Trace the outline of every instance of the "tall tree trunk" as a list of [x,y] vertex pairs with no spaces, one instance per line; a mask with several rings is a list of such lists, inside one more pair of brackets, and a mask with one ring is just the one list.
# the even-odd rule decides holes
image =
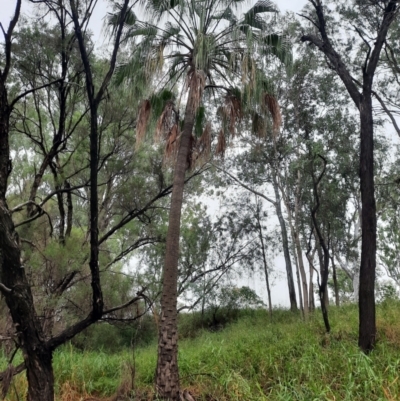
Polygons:
[[[294,225],[293,222],[293,217],[288,200],[285,195],[282,187],[281,189],[284,200],[284,203],[288,214],[289,224],[292,240],[293,254],[295,258],[297,279],[298,283],[298,287],[300,303],[300,307],[302,311],[304,319],[307,320],[309,313],[309,308],[307,279],[304,267],[303,256],[300,242],[299,238],[298,221],[299,197],[299,192],[296,188],[295,208]],[[300,176],[298,182],[298,187],[300,184]]]
[[282,212],[281,205],[281,199],[276,175],[276,171],[274,167],[272,167],[273,188],[274,188],[276,202],[275,203],[276,210],[278,219],[280,224],[282,237],[282,245],[284,254],[286,271],[290,302],[290,307],[291,311],[298,311],[296,296],[292,267],[289,249],[289,244],[286,225]]
[[320,282],[318,283],[319,287],[319,296],[321,305],[321,309],[325,326],[327,333],[330,333],[330,325],[328,317],[328,290],[327,288],[329,272],[329,252],[328,245],[321,230],[317,220],[317,215],[320,205],[318,190],[319,184],[325,174],[327,162],[324,156],[318,155],[323,162],[323,168],[318,177],[315,177],[314,168],[314,160],[311,161],[311,172],[313,183],[314,201],[315,203],[312,209],[311,214],[314,230],[316,245],[318,252],[320,263]]
[[[256,214],[257,221],[257,225],[259,234],[259,238],[261,243],[262,254],[263,260],[263,264],[265,276],[267,292],[268,300],[268,305],[270,320],[272,323],[272,306],[271,293],[269,280],[269,276],[267,260],[266,256],[264,240],[263,236],[262,229],[259,212],[258,207],[257,209],[257,216]],[[256,200],[258,204],[258,201],[257,197],[256,195]]]
[[297,282],[298,288],[299,299],[301,314],[302,312],[303,319],[305,319],[305,314],[304,309],[302,292],[301,285],[301,281],[300,277],[299,266],[298,262],[295,247],[295,245],[292,241],[292,251],[295,259],[296,273]]
[[[316,244],[318,257],[320,268],[320,276],[323,277],[325,273],[325,264],[323,251],[322,251],[320,243],[317,238]],[[324,290],[324,295],[323,299],[325,307],[325,308],[329,308],[329,299],[327,287],[325,291]]]
[[177,356],[178,352],[177,309],[177,282],[179,251],[180,227],[185,175],[187,168],[192,134],[198,102],[198,87],[193,73],[186,107],[183,128],[176,162],[174,170],[174,175],[169,216],[169,223],[166,242],[166,251],[163,276],[161,304],[161,316],[159,328],[158,355],[156,374],[156,391],[160,398],[172,401],[179,400],[179,376]]
[[307,279],[304,266],[303,257],[303,253],[302,248],[300,242],[300,235],[299,220],[300,206],[301,198],[300,200],[301,184],[301,173],[298,169],[297,185],[296,190],[295,207],[294,214],[295,212],[294,221],[295,221],[294,228],[294,241],[296,249],[300,272],[301,276],[303,293],[303,301],[305,318],[307,319],[309,312],[309,298],[307,284]]
[[333,279],[334,286],[335,300],[335,304],[338,308],[340,305],[340,301],[338,284],[337,277],[336,266],[334,262],[334,253],[332,249],[332,255],[331,259],[332,261]]
[[362,239],[359,290],[359,345],[362,350],[369,351],[374,347],[376,335],[375,288],[376,254],[376,243],[377,239],[376,228],[376,208],[374,192],[374,146],[371,89],[370,85],[364,84],[363,92],[360,109],[361,135],[360,170],[360,176],[362,207]]

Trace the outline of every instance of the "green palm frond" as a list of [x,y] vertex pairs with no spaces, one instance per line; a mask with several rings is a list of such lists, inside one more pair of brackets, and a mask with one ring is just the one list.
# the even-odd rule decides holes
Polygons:
[[293,58],[290,43],[286,39],[286,38],[280,35],[274,34],[269,34],[271,35],[266,35],[261,38],[262,44],[263,44],[262,49],[262,54],[267,55],[271,54],[280,60],[283,64],[287,66],[292,66]]
[[[118,26],[121,16],[122,6],[119,4],[114,4],[113,12],[107,13],[106,20],[106,26],[111,30],[111,34],[114,35]],[[137,21],[137,17],[135,13],[130,9],[126,11],[124,22],[124,27],[129,29],[131,27],[135,25]]]
[[184,0],[145,0],[147,1],[143,1],[143,3],[148,11],[149,11],[153,14],[162,14],[181,5],[186,1]]
[[241,25],[240,29],[246,34],[253,28],[257,29],[261,31],[265,31],[268,29],[268,25],[264,18],[258,14],[267,13],[277,13],[278,11],[274,4],[268,0],[261,0],[256,3],[252,8],[243,15],[243,18],[240,24]]
[[212,19],[215,20],[227,20],[231,25],[236,24],[238,20],[233,11],[231,7],[227,7],[227,8],[211,16]]
[[160,38],[161,41],[166,44],[171,40],[169,39],[174,38],[176,42],[183,42],[183,38],[181,34],[180,36],[181,29],[180,27],[169,22],[167,22],[165,26],[165,27],[161,33]]
[[156,27],[143,23],[137,23],[129,29],[128,33],[126,35],[127,38],[132,38],[141,36],[146,37],[147,42],[148,41],[152,38],[156,37],[158,32]]
[[276,7],[271,1],[267,0],[260,0],[249,10],[244,14],[243,21],[246,24],[252,25],[253,21],[257,18],[255,17],[260,17],[259,14],[264,13],[276,13],[279,11]]

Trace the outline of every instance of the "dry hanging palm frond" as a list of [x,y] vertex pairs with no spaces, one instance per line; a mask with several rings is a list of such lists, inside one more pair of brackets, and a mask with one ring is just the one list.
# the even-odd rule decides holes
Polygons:
[[172,162],[175,158],[176,153],[178,149],[179,135],[179,131],[178,124],[174,124],[168,134],[166,140],[166,145],[164,155],[164,161],[165,163]]
[[166,135],[170,135],[169,134],[176,122],[174,106],[174,101],[168,101],[165,106],[164,109],[157,122],[154,139],[157,141],[165,139]]
[[273,133],[275,140],[277,136],[282,123],[282,118],[279,105],[275,97],[269,94],[265,94],[264,101],[265,101],[265,105],[271,114],[273,121]]
[[224,130],[221,127],[221,129],[218,136],[218,140],[215,152],[217,155],[221,155],[221,157],[223,157],[226,149],[226,142]]
[[142,103],[139,108],[137,120],[136,131],[136,149],[138,149],[145,136],[148,123],[151,111],[151,105],[150,101],[147,99],[142,102]]
[[229,124],[230,131],[234,137],[235,133],[235,129],[237,121],[239,121],[243,118],[242,105],[240,99],[233,95],[228,95],[225,99],[225,104],[224,113],[226,118],[229,119],[230,125]]
[[265,122],[263,118],[259,113],[255,112],[253,115],[252,122],[252,131],[259,139],[264,138],[265,138],[266,135]]
[[211,123],[207,121],[207,123],[200,138],[197,140],[193,137],[193,143],[191,143],[192,146],[190,155],[190,168],[193,168],[197,164],[201,163],[209,158],[211,151]]

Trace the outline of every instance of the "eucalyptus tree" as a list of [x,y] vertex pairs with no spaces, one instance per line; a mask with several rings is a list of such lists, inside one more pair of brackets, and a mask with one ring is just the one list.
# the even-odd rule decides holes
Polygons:
[[330,67],[334,69],[342,81],[359,112],[360,118],[360,137],[361,141],[360,166],[361,199],[362,207],[362,241],[360,275],[359,306],[359,345],[361,349],[367,352],[374,348],[376,339],[375,288],[377,233],[374,176],[374,136],[372,99],[374,78],[380,58],[380,54],[386,40],[391,25],[398,15],[398,4],[397,0],[372,1],[368,2],[354,1],[354,5],[362,16],[368,11],[374,15],[373,22],[369,26],[365,18],[358,20],[353,33],[361,38],[361,50],[364,55],[364,59],[358,67],[361,71],[361,78],[356,77],[352,72],[352,67],[338,51],[329,32],[329,21],[326,17],[327,8],[323,4],[323,0],[310,0],[313,12],[305,16],[316,29],[316,33],[305,34],[301,37],[301,41],[313,44],[324,54]]
[[[241,102],[234,89],[235,84],[243,82],[254,88],[256,84],[254,77],[257,61],[252,57],[256,46],[260,45],[274,53],[279,54],[279,37],[275,35],[268,35],[266,31],[267,26],[260,13],[277,11],[269,1],[260,1],[239,19],[234,15],[241,1],[225,0],[217,2],[211,0],[193,1],[177,1],[151,0],[145,2],[149,15],[158,22],[165,18],[165,24],[156,26],[152,23],[137,21],[133,14],[129,22],[130,27],[127,31],[127,37],[134,38],[141,37],[140,41],[135,43],[136,47],[129,63],[119,71],[125,71],[134,82],[136,76],[152,78],[156,74],[163,76],[162,66],[166,60],[167,77],[158,82],[158,86],[181,89],[186,102],[182,123],[179,119],[179,112],[173,102],[169,102],[159,121],[157,132],[167,137],[169,154],[174,147],[177,154],[174,163],[174,174],[164,266],[162,298],[161,302],[162,314],[159,335],[158,357],[156,379],[156,391],[160,397],[177,401],[179,397],[179,380],[177,356],[177,274],[178,270],[180,226],[185,174],[195,157],[194,145],[207,152],[211,144],[211,124],[206,124],[200,138],[196,141],[192,134],[196,119],[203,102],[204,93],[209,92],[214,96],[223,100],[225,110],[223,119],[229,122],[233,132],[236,123],[241,117]],[[137,132],[138,138],[142,138],[151,107],[151,102],[143,102],[143,119],[139,121]],[[225,133],[221,126],[216,151],[223,152],[226,143]]]

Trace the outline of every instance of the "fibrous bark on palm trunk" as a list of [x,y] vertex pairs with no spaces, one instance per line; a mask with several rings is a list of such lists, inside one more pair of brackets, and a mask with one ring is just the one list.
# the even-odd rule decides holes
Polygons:
[[158,358],[156,372],[156,391],[161,398],[172,401],[179,400],[179,376],[177,356],[178,352],[177,305],[177,283],[181,213],[185,178],[185,174],[189,166],[189,158],[192,133],[195,120],[195,116],[204,86],[204,80],[201,72],[193,72],[189,77],[189,92],[184,119],[183,129],[180,139],[179,148],[174,170],[174,175],[169,218],[169,223],[166,242],[166,252],[164,264],[161,305],[161,315],[159,327]]

